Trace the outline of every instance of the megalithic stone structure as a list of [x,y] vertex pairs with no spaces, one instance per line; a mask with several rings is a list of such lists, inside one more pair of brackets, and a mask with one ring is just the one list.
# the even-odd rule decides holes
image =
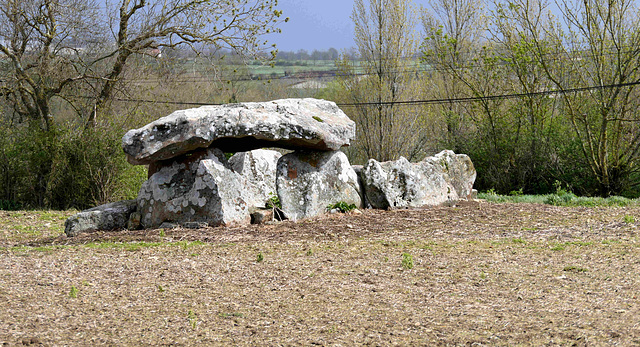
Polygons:
[[[339,148],[350,145],[355,136],[355,123],[346,116],[335,103],[316,99],[285,99],[268,102],[210,106],[178,111],[138,129],[131,130],[123,136],[122,146],[130,164],[149,166],[149,179],[142,187],[136,200],[99,207],[79,213],[67,221],[65,231],[69,237],[90,230],[133,228],[155,228],[168,225],[197,226],[242,225],[250,223],[252,215],[276,215],[298,220],[313,217],[328,211],[326,206],[341,202],[362,207],[365,201],[375,208],[416,207],[454,202],[469,197],[476,175],[470,157],[445,151],[414,164],[403,158],[393,162],[380,163],[372,159],[356,172]],[[259,210],[273,205],[278,199],[281,205],[277,214],[261,214]],[[264,148],[280,148],[294,151],[285,155]],[[229,153],[235,153],[229,160]]]

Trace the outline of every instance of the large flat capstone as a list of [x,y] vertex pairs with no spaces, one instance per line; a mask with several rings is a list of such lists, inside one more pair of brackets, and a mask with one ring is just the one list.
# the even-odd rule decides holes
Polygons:
[[214,147],[226,152],[239,152],[268,147],[277,147],[289,149],[306,149],[324,151],[333,151],[348,145],[355,136],[355,123],[351,120],[332,102],[315,99],[284,99],[269,102],[232,104],[219,106],[205,106],[198,108],[177,111],[138,129],[130,130],[123,138],[123,148],[130,163],[142,165],[173,158],[200,148]]

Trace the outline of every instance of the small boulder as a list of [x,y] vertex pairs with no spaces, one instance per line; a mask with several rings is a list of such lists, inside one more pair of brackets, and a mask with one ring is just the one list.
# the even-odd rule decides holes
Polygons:
[[130,215],[136,211],[136,200],[126,200],[98,206],[81,212],[67,219],[65,223],[65,232],[67,236],[72,237],[77,236],[79,233],[100,230],[112,230],[125,229],[129,220]]
[[166,222],[175,223],[183,225],[190,222],[205,223],[211,226],[240,224],[246,226],[250,221],[248,201],[252,199],[247,197],[245,189],[247,183],[243,176],[234,172],[229,168],[223,153],[218,149],[209,148],[163,163],[141,188],[138,197],[138,209],[142,217],[141,224],[147,228],[155,228]]
[[268,209],[264,208],[266,209],[257,209],[251,213],[251,224],[264,224],[267,222],[274,220],[274,210],[276,209]]
[[130,216],[127,225],[127,229],[130,230],[136,230],[141,228],[141,214],[138,212],[132,212]]
[[362,203],[357,176],[350,164],[345,154],[339,151],[322,152],[316,151],[295,151],[295,152],[282,156],[278,162],[276,183],[278,196],[282,206],[282,210],[286,218],[295,220],[313,217],[327,212],[328,206],[339,202],[343,202],[361,207]]
[[327,151],[337,150],[343,146],[348,146],[355,135],[355,123],[346,116],[335,103],[323,100],[311,99],[286,99],[268,102],[232,104],[217,106],[205,106],[198,108],[176,111],[168,116],[159,119],[139,129],[131,130],[124,135],[122,145],[130,163],[138,165],[147,164],[180,156],[200,148],[216,147],[225,152],[239,152],[262,148],[273,147],[292,149],[307,149]]

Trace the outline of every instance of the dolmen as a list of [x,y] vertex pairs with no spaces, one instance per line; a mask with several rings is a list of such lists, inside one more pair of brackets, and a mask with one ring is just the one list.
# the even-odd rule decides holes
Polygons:
[[[355,137],[355,123],[333,102],[315,99],[284,99],[267,102],[207,106],[174,112],[141,128],[128,131],[123,137],[122,147],[131,165],[148,165],[148,179],[141,187],[137,199],[113,203],[80,212],[66,221],[65,232],[69,237],[88,231],[182,226],[187,228],[244,225],[264,220],[264,212],[270,210],[279,202],[280,217],[296,221],[327,213],[327,207],[338,203],[383,209],[440,205],[468,198],[471,194],[476,172],[468,156],[445,151],[414,164],[404,159],[382,163],[372,159],[363,166],[352,166],[340,148],[348,146]],[[287,154],[264,148],[280,148],[292,151]]]

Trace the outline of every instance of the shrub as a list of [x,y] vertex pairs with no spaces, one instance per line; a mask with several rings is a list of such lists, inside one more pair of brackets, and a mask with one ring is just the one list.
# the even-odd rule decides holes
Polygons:
[[265,205],[266,208],[275,209],[277,208],[280,209],[282,208],[281,203],[281,202],[278,195],[272,192],[270,192],[269,195],[269,197]]
[[347,203],[343,201],[341,201],[334,204],[331,204],[327,206],[327,210],[331,210],[335,209],[343,213],[345,213],[353,210],[357,208],[355,204],[347,204]]
[[43,208],[66,209],[73,207],[82,209],[114,201],[135,198],[141,185],[146,179],[146,167],[129,165],[121,148],[121,138],[127,127],[122,121],[105,120],[97,124],[95,128],[81,129],[70,123],[54,125],[50,130],[44,132],[38,124],[18,124],[0,123],[0,130],[4,135],[0,140],[0,199],[3,203],[0,208],[12,209],[17,207],[24,208]]

